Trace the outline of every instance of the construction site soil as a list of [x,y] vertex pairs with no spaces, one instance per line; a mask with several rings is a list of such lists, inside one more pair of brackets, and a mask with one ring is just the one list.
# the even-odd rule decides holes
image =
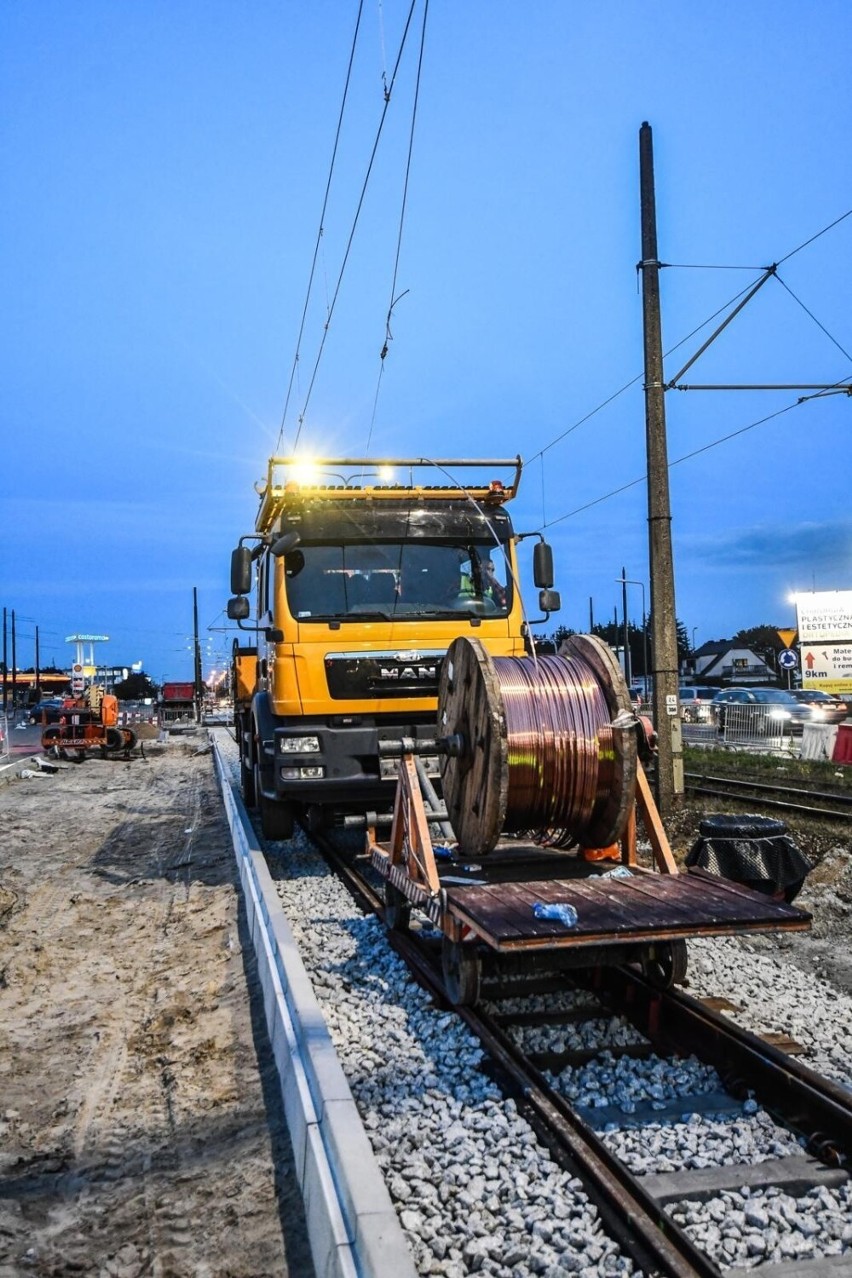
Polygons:
[[237,885],[234,859],[206,736],[165,744],[145,743],[145,757],[126,762],[92,757],[54,772],[12,779],[0,793],[0,1275],[226,1276],[313,1275],[301,1203]]
[[[0,795],[0,1278],[16,1275],[217,1276],[313,1275],[302,1209],[238,890],[233,855],[206,735],[200,730],[192,737],[145,743],[145,757],[125,762],[94,757],[49,774],[16,763]],[[791,832],[815,866],[797,903],[814,912],[813,933],[756,938],[756,944],[852,993],[852,848],[848,828],[794,827]],[[668,826],[678,858],[692,845],[706,805],[685,807]]]

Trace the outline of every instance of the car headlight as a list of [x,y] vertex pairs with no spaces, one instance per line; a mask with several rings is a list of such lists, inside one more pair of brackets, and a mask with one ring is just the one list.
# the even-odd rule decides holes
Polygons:
[[315,765],[313,766],[291,767],[283,767],[279,769],[281,779],[289,781],[311,779],[322,779],[325,775],[325,768],[321,765]]
[[320,749],[320,743],[318,737],[314,736],[279,737],[279,752],[284,753],[318,753]]

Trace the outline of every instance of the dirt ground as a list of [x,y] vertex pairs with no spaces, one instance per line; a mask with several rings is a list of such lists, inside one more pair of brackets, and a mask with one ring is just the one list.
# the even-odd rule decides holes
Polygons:
[[145,757],[126,762],[92,758],[49,775],[0,785],[0,1275],[210,1276],[313,1275],[302,1210],[236,882],[230,842],[204,733],[163,746],[145,742]]

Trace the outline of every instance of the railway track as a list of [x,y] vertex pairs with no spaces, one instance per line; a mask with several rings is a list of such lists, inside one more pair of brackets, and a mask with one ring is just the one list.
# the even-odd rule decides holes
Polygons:
[[[814,1073],[776,1045],[738,1028],[722,1011],[673,990],[660,991],[630,968],[601,968],[590,985],[540,974],[535,989],[520,997],[484,987],[481,1007],[454,1009],[483,1046],[492,1069],[561,1163],[582,1179],[609,1233],[642,1271],[675,1274],[719,1274],[719,1257],[708,1254],[677,1222],[680,1203],[741,1195],[758,1199],[765,1192],[802,1198],[809,1194],[840,1194],[838,1212],[852,1208],[846,1164],[852,1154],[852,1093]],[[709,1124],[740,1123],[751,1111],[778,1125],[785,1154],[754,1165],[746,1162],[637,1174],[612,1149],[625,1126],[639,1133],[647,1124],[670,1124],[687,1113]],[[697,1056],[706,1068],[707,1088],[687,1099],[674,1095],[639,1103],[630,1118],[601,1091],[586,1105],[571,1096],[579,1073],[603,1059],[606,1073],[616,1075],[621,1060],[648,1062],[658,1078],[689,1056]],[[392,946],[436,1002],[446,1007],[437,944],[403,927],[387,933]],[[327,839],[318,840],[323,853],[363,907],[382,916],[384,905],[370,874]],[[565,1030],[617,1022],[632,1029],[620,1042],[602,1034],[595,1046],[565,1045]],[[542,1009],[540,991],[569,990],[569,1008]],[[815,1259],[807,1272],[822,1272]]]
[[806,1272],[815,1276],[852,1260],[852,1196],[845,1164],[849,1156],[852,1092],[822,1079],[775,1046],[738,1030],[711,1005],[656,989],[629,971],[608,968],[593,989],[564,974],[497,990],[484,973],[483,1000],[477,1009],[450,1009],[444,995],[437,939],[416,912],[411,929],[384,930],[378,876],[351,850],[323,840],[331,870],[300,831],[295,841],[266,849],[274,885],[290,923],[418,1271],[460,1278],[475,1271],[516,1278],[533,1273],[717,1274],[728,1265],[811,1258]]
[[786,785],[775,785],[753,781],[686,772],[685,779],[688,792],[697,795],[712,796],[786,812],[791,815],[823,820],[848,821],[852,815],[852,795],[800,789]]

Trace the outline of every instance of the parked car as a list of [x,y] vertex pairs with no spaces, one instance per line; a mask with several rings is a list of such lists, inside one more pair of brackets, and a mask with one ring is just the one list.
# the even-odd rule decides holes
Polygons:
[[718,689],[710,686],[680,686],[678,692],[682,721],[692,723],[702,723],[711,722],[713,718],[712,703]]
[[59,720],[65,701],[61,698],[50,698],[41,701],[29,708],[30,721],[35,724],[44,722],[55,723]]
[[714,718],[720,730],[725,727],[728,707],[741,706],[763,707],[767,720],[781,732],[801,733],[805,722],[813,721],[811,707],[800,702],[788,691],[777,688],[749,688],[733,687],[724,689],[717,693],[712,702]]
[[847,702],[820,690],[792,689],[789,694],[799,702],[810,707],[812,721],[830,724],[837,724],[843,722],[851,710]]

